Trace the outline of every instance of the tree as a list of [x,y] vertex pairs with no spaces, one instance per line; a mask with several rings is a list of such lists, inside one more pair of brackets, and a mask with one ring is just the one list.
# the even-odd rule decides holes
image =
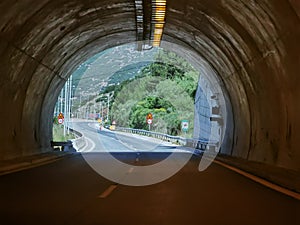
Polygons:
[[130,122],[131,127],[139,129],[147,129],[148,126],[146,122],[146,116],[149,112],[153,114],[153,119],[157,121],[156,123],[153,123],[154,129],[159,128],[159,130],[165,129],[169,133],[174,135],[178,135],[178,126],[180,125],[180,121],[178,118],[178,114],[174,106],[170,102],[165,99],[155,96],[149,96],[144,99],[140,101],[132,108],[129,116]]

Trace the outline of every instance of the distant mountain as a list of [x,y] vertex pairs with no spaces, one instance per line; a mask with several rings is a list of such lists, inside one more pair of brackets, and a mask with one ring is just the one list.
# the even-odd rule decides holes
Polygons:
[[101,52],[90,58],[79,66],[73,73],[72,75],[73,77],[73,84],[76,88],[78,86],[79,82],[84,74],[87,70],[100,56],[104,54],[104,52]]
[[153,62],[151,61],[143,61],[137,63],[128,65],[116,72],[110,77],[108,81],[108,85],[116,84],[121,83],[126,80],[132,79],[133,78],[142,71],[140,70]]
[[131,79],[138,74],[141,69],[149,64],[154,61],[155,55],[158,49],[155,48],[151,50],[143,51],[137,51],[135,44],[128,44],[106,50],[92,57],[88,60],[79,66],[77,70],[73,74],[73,83],[75,86],[75,96],[86,95],[92,94],[95,95],[101,91],[104,88],[109,85],[120,83],[125,80]]

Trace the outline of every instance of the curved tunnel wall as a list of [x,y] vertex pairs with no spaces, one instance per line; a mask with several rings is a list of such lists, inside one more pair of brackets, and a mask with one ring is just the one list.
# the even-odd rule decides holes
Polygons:
[[219,74],[229,94],[233,109],[234,122],[235,122],[233,146],[230,153],[225,151],[233,156],[299,170],[299,155],[297,144],[298,137],[297,126],[298,99],[299,93],[296,87],[298,83],[297,76],[299,65],[299,46],[297,42],[299,35],[299,18],[288,1],[244,1],[200,1],[196,2],[189,1],[189,3],[180,5],[170,3],[165,33],[175,38],[179,38],[198,52]]
[[[247,2],[239,1],[218,1],[219,5],[209,1],[200,1],[195,4],[169,6],[168,21],[165,32],[171,36],[176,37],[180,34],[179,38],[199,52],[219,74],[230,95],[230,99],[232,104],[235,124],[234,137],[234,146],[230,154],[237,157],[274,164],[286,167],[299,169],[299,165],[295,159],[299,156],[297,148],[297,135],[295,122],[298,118],[292,118],[289,110],[297,104],[297,93],[291,93],[292,90],[296,91],[295,87],[296,83],[289,83],[291,77],[296,78],[299,58],[299,54],[295,51],[298,46],[296,41],[299,36],[299,19],[293,11],[289,2],[283,1],[272,2],[262,1],[258,4],[252,1]],[[290,100],[291,96],[295,97],[293,104]],[[290,16],[284,18],[286,14]]]
[[[195,51],[219,76],[219,83],[228,93],[227,101],[231,103],[234,126],[232,133],[232,148],[222,148],[223,153],[248,160],[261,162],[300,171],[300,151],[297,144],[300,139],[299,69],[300,61],[300,16],[299,3],[294,0],[267,0],[253,1],[219,0],[213,1],[177,0],[168,2],[166,24],[163,38],[171,42],[181,43]],[[0,4],[0,71],[1,129],[0,133],[1,145],[0,159],[6,159],[50,150],[52,113],[58,94],[66,79],[79,64],[89,57],[107,48],[136,40],[135,14],[134,1],[116,0],[92,0],[88,1],[74,0],[31,0],[17,1],[3,0]]]
[[[218,152],[225,154],[230,155],[232,150],[234,131],[234,124],[232,112],[232,107],[228,93],[226,88],[222,80],[217,73],[207,61],[196,51],[188,45],[180,40],[176,39],[170,37],[165,34],[165,40],[161,42],[161,47],[173,52],[185,59],[192,64],[195,69],[198,70],[203,79],[200,79],[198,83],[198,88],[197,92],[202,92],[198,89],[202,89],[201,85],[205,85],[216,99],[215,100],[218,106],[220,111],[218,116],[222,116],[222,122],[220,134],[217,134],[211,131],[212,126],[207,130],[203,127],[204,133],[209,134],[209,139],[214,140],[218,140],[221,138],[220,142],[222,143],[221,147]],[[195,110],[199,111],[202,106],[200,105],[204,103],[202,103],[196,100],[195,105]],[[208,105],[211,105],[211,96],[204,94],[207,101]],[[194,130],[194,137],[201,137],[200,130]],[[200,115],[195,115],[195,120],[198,120],[197,124],[200,126]],[[223,133],[224,135],[222,140]],[[210,126],[212,125],[210,122]]]

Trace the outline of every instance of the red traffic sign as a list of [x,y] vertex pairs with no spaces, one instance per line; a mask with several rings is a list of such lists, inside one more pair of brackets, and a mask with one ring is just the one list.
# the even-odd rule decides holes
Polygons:
[[153,116],[152,113],[148,113],[146,117],[146,121],[148,124],[152,124],[153,120]]
[[64,117],[63,113],[60,112],[58,116],[58,119],[64,119]]
[[149,119],[151,119],[152,121],[153,117],[152,113],[148,113],[146,118]]
[[64,117],[63,113],[60,112],[58,116],[58,123],[61,124],[64,122]]

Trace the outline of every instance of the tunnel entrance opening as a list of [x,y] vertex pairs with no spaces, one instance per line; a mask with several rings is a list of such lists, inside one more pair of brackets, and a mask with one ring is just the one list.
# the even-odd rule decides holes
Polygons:
[[[152,164],[167,157],[173,152],[186,152],[178,146],[185,146],[191,148],[189,151],[205,152],[214,158],[219,151],[225,133],[227,110],[222,90],[219,84],[211,88],[216,75],[212,71],[204,70],[203,64],[191,64],[173,50],[170,43],[163,42],[164,48],[155,48],[145,51],[136,51],[136,43],[128,44],[109,49],[95,55],[79,66],[70,77],[58,98],[54,112],[54,137],[57,137],[57,126],[61,133],[70,134],[75,130],[83,135],[74,139],[75,147],[79,152],[133,152],[138,154],[153,153],[166,153],[164,157],[150,162]],[[59,121],[59,115],[63,112],[65,121]],[[178,53],[184,56],[187,50],[185,49]]]
[[[220,151],[229,157],[232,161],[244,160],[246,167],[255,162],[300,172],[299,161],[300,157],[298,145],[300,135],[299,128],[299,57],[299,5],[296,0],[276,1],[235,1],[231,0],[217,1],[190,1],[168,1],[165,11],[165,23],[159,37],[168,43],[161,42],[161,47],[172,50],[188,59],[206,78],[213,93],[225,93],[226,117],[226,127]],[[13,1],[3,0],[1,18],[1,116],[2,120],[0,158],[4,160],[52,151],[49,141],[52,136],[52,112],[60,90],[67,79],[78,64],[96,53],[114,46],[138,40],[143,40],[141,15],[144,10],[139,1],[79,1],[67,0],[37,1]],[[257,170],[253,172],[265,177],[270,177]],[[217,95],[213,94],[209,99],[219,99]],[[214,107],[214,112],[218,112],[218,107]],[[193,51],[186,51],[182,48],[186,48]],[[217,117],[213,119],[221,122]]]

